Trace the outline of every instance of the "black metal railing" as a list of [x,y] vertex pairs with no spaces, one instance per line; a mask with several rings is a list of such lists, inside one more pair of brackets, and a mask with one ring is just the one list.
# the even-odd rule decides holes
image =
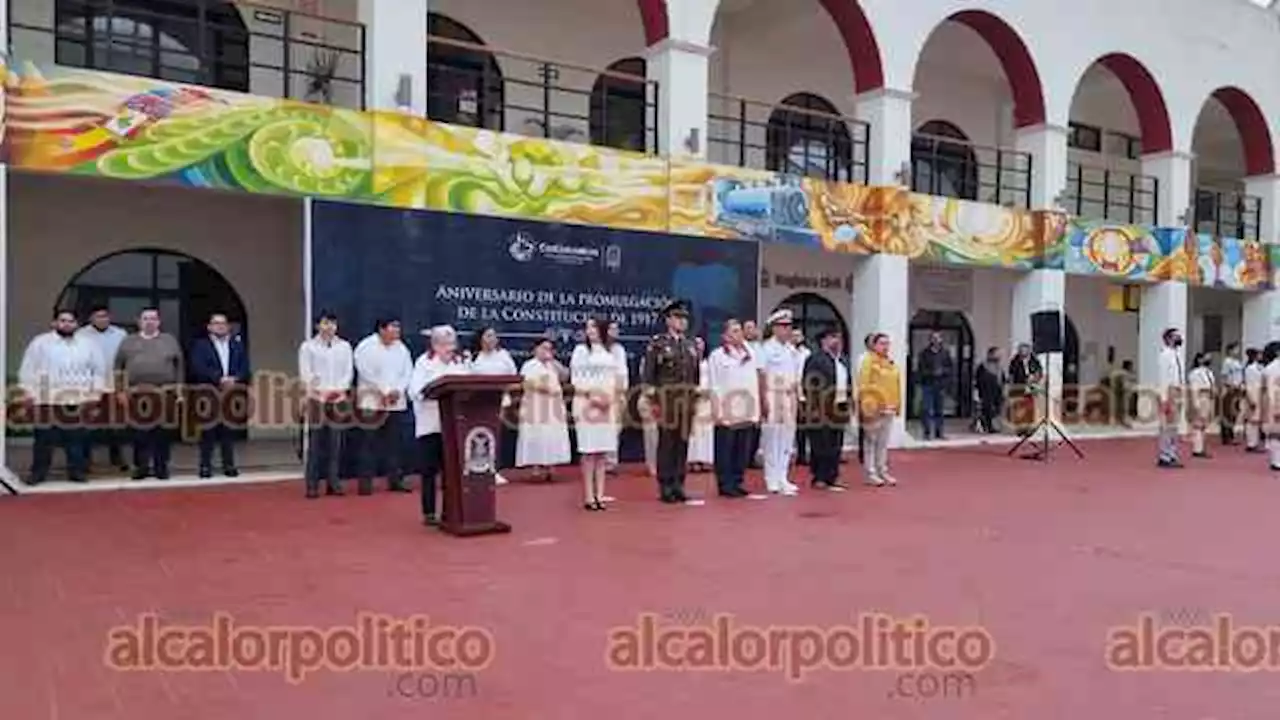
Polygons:
[[819,178],[834,181],[864,184],[868,181],[869,124],[856,119],[791,105],[775,105],[742,98],[711,93],[708,97],[707,153],[710,162]]
[[910,184],[914,192],[963,199],[1009,207],[1029,208],[1031,204],[1031,188],[1033,161],[1031,153],[1001,147],[980,145],[953,137],[915,133],[912,140]]
[[523,55],[497,51],[485,46],[431,35],[427,55],[427,116],[433,120],[525,135],[648,153],[658,152],[658,85],[639,75],[579,66]]
[[1085,218],[1132,224],[1155,225],[1159,222],[1157,207],[1159,184],[1157,178],[1125,171],[1083,165],[1077,162],[1069,162],[1068,175],[1064,197],[1067,212]]
[[1248,240],[1260,240],[1260,233],[1262,202],[1260,198],[1236,192],[1197,187],[1195,195],[1195,223],[1197,232]]
[[8,0],[10,56],[18,60],[107,71],[262,95],[363,108],[365,95],[365,28],[360,24],[263,6],[207,0],[166,0],[163,4],[129,0]]

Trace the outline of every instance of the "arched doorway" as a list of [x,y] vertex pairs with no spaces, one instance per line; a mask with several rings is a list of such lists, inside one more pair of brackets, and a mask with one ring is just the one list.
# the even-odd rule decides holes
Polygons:
[[648,107],[646,74],[647,70],[644,58],[633,57],[617,61],[598,77],[592,89],[589,119],[591,141],[594,145],[646,153],[648,135],[646,125]]
[[934,332],[941,334],[944,346],[952,356],[954,371],[943,402],[943,413],[945,418],[962,418],[972,416],[973,394],[972,390],[974,355],[974,340],[972,330],[963,313],[956,311],[919,310],[912,318],[909,331],[909,355],[907,379],[908,387],[908,418],[917,419],[921,416],[916,374],[916,357],[928,345],[929,337]]
[[784,299],[767,315],[782,309],[789,309],[793,315],[793,326],[797,332],[802,333],[811,350],[815,348],[814,343],[817,333],[828,327],[836,327],[841,334],[846,351],[857,355],[862,348],[851,348],[848,327],[842,315],[834,304],[821,296],[813,293],[797,293]]
[[161,2],[145,0],[115,0],[109,3],[93,3],[80,0],[58,0],[55,5],[55,62],[59,65],[96,69],[245,92],[249,92],[249,35],[240,13],[234,4],[220,0]]
[[504,129],[504,80],[494,55],[483,48],[485,44],[478,35],[462,24],[444,15],[429,12],[428,21],[427,71],[427,118],[436,121],[500,131]]
[[767,131],[767,168],[772,171],[836,181],[854,182],[853,141],[847,126],[832,103],[822,97],[809,93],[798,93],[787,97],[769,116]]
[[974,200],[978,198],[978,170],[977,161],[966,135],[952,123],[940,120],[933,120],[922,125],[913,137],[911,150],[912,164],[911,182],[914,191],[937,196]]

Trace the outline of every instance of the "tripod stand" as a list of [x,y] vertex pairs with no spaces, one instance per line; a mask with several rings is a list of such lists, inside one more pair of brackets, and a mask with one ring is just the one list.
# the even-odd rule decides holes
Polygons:
[[1008,452],[1008,456],[1012,457],[1026,444],[1039,434],[1041,435],[1041,448],[1035,454],[1022,456],[1026,459],[1040,460],[1044,462],[1049,462],[1051,452],[1050,441],[1051,435],[1055,434],[1059,437],[1058,447],[1066,445],[1074,452],[1078,459],[1083,459],[1084,455],[1077,445],[1072,441],[1060,425],[1052,419],[1052,400],[1050,391],[1051,375],[1049,371],[1049,356],[1045,353],[1041,364],[1045,380],[1042,394],[1045,399],[1046,411],[1034,427],[1015,444]]

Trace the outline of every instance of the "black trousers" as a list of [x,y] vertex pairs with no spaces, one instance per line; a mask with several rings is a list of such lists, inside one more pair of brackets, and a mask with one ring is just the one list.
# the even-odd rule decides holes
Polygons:
[[305,472],[306,488],[310,491],[318,490],[321,480],[325,481],[328,487],[333,488],[337,486],[339,478],[338,462],[341,454],[342,431],[337,422],[341,404],[321,402],[317,400],[309,400],[307,411],[307,452]]
[[714,469],[719,492],[723,494],[734,493],[742,489],[745,472],[751,457],[751,440],[757,425],[746,424],[735,426],[714,426]]
[[1000,412],[1001,399],[997,397],[995,398],[980,398],[979,423],[979,427],[982,431],[993,434],[996,430],[996,419]]
[[402,483],[404,472],[401,448],[402,421],[406,411],[396,411],[390,412],[380,411],[365,420],[367,424],[362,428],[360,473],[358,489],[362,494],[372,492],[372,481],[375,476],[386,475],[390,487],[398,487]]
[[100,427],[89,430],[88,460],[92,461],[92,448],[104,445],[108,448],[108,464],[116,468],[124,467],[125,463],[122,448],[125,442],[126,433],[116,427]]
[[228,470],[235,468],[234,436],[232,429],[228,424],[221,422],[215,422],[206,426],[201,432],[199,444],[199,465],[201,469],[207,469],[211,467],[214,447],[217,445],[223,469]]
[[810,451],[809,465],[813,484],[832,484],[838,479],[844,432],[847,422],[847,407],[837,406],[831,416],[811,425],[808,431]]
[[761,442],[761,429],[758,424],[751,427],[748,456],[748,467],[761,467],[757,460],[757,455],[759,451]]
[[151,475],[168,476],[173,436],[180,424],[180,412],[179,395],[174,389],[143,386],[130,389],[129,402],[130,434],[132,439],[134,473],[139,476]]
[[443,465],[443,447],[442,436],[439,432],[418,437],[416,441],[419,458],[421,465],[421,509],[424,517],[435,517],[437,513],[437,499],[439,474]]
[[33,448],[31,474],[32,484],[46,481],[51,466],[55,448],[61,447],[66,455],[68,479],[79,482],[86,480],[87,470],[88,432],[81,422],[81,406],[39,406],[36,415],[36,423],[33,428]]
[[860,421],[858,425],[857,456],[859,465],[863,465],[865,461],[865,431],[862,423]]

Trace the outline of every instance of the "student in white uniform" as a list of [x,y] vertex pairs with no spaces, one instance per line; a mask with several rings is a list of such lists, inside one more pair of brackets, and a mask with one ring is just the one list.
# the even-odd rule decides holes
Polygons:
[[353,352],[349,343],[337,335],[338,323],[336,315],[329,311],[322,311],[315,322],[316,334],[301,344],[298,351],[299,379],[306,391],[305,419],[307,443],[304,477],[306,498],[311,499],[319,497],[319,484],[324,479],[327,495],[339,496],[344,494],[339,483],[339,463],[343,425],[340,420],[350,417],[347,404],[354,373]]
[[[477,375],[517,375],[518,371],[514,361],[509,352],[501,346],[501,342],[495,327],[485,326],[475,332],[472,351],[465,360],[469,365],[470,373]],[[508,432],[508,423],[504,421],[500,425],[499,445],[516,439],[514,433]],[[513,403],[509,395],[504,395],[501,402],[501,412],[505,418],[506,413]],[[509,481],[500,473],[495,473],[495,485],[505,485]],[[498,457],[501,457],[501,448],[498,448]]]
[[1243,375],[1245,390],[1244,431],[1245,443],[1245,451],[1251,453],[1264,452],[1261,429],[1263,366],[1261,362],[1261,350],[1249,347],[1246,351],[1246,361]]
[[1233,342],[1227,346],[1222,362],[1219,380],[1221,384],[1222,410],[1220,421],[1221,442],[1224,446],[1236,444],[1236,426],[1242,415],[1244,404],[1244,364],[1239,343]]
[[403,482],[404,468],[401,440],[408,404],[405,396],[413,369],[413,361],[407,346],[401,341],[401,322],[395,318],[384,318],[376,321],[376,331],[362,340],[354,350],[354,364],[358,376],[356,394],[362,422],[358,495],[370,495],[373,491],[373,478],[385,470],[390,492],[412,492]]
[[714,438],[707,355],[707,347],[704,338],[698,337],[694,339],[698,354],[701,359],[700,366],[699,397],[697,403],[692,425],[687,456],[687,461],[693,472],[706,472],[714,464]]
[[1211,356],[1207,353],[1198,353],[1194,358],[1188,378],[1190,418],[1191,422],[1192,456],[1199,458],[1208,458],[1206,443],[1207,428],[1214,416],[1216,404],[1215,387],[1215,379],[1211,369]]
[[[108,306],[98,304],[90,312],[89,323],[79,328],[76,333],[76,337],[90,342],[98,351],[102,364],[103,390],[101,410],[108,410],[114,403],[113,366],[116,354],[127,333],[124,329],[113,324]],[[87,463],[92,466],[92,448],[96,445],[104,444],[108,446],[109,465],[122,472],[128,471],[129,466],[124,459],[122,449],[125,438],[124,428],[109,426],[92,430],[87,451]]]
[[415,361],[408,389],[413,404],[416,445],[421,471],[421,508],[424,525],[433,526],[439,524],[437,509],[438,477],[443,465],[443,452],[442,431],[439,401],[426,399],[423,392],[434,381],[442,376],[468,374],[473,370],[457,353],[457,334],[450,325],[434,326],[429,332],[429,349]]
[[31,409],[34,434],[32,465],[27,485],[38,485],[47,479],[55,447],[61,446],[66,454],[68,480],[85,483],[87,472],[87,436],[81,418],[89,406],[100,399],[104,385],[103,366],[97,347],[76,335],[77,321],[73,312],[57,311],[52,318],[52,331],[36,336],[28,345],[21,361],[18,378],[24,401]]
[[1262,419],[1270,467],[1272,471],[1280,472],[1280,341],[1272,341],[1267,344],[1262,354],[1263,370],[1262,399],[1263,412]]
[[1181,414],[1184,407],[1185,377],[1182,355],[1183,338],[1178,328],[1167,328],[1162,335],[1163,347],[1159,356],[1159,384],[1157,391],[1160,397],[1160,420],[1158,446],[1158,466],[1166,468],[1183,468],[1179,455],[1179,434]]
[[788,477],[794,455],[798,404],[798,383],[801,370],[800,355],[792,341],[792,312],[784,309],[775,312],[768,318],[772,336],[761,346],[760,369],[764,379],[765,395],[762,402],[764,413],[762,424],[761,445],[763,453],[765,485],[770,493],[795,496],[799,489]]
[[561,379],[561,366],[555,359],[553,341],[549,338],[541,338],[535,344],[532,357],[523,364],[519,373],[523,378],[523,391],[519,415],[519,425],[516,458],[516,467],[535,467],[542,478],[548,481],[552,479],[551,467],[571,463],[571,449]]
[[605,510],[604,491],[609,452],[616,452],[619,432],[617,406],[625,396],[623,391],[625,370],[619,363],[613,351],[606,320],[592,319],[586,323],[584,342],[574,347],[569,366],[573,396],[572,403],[579,460],[583,476],[584,498],[583,509],[590,511]]

